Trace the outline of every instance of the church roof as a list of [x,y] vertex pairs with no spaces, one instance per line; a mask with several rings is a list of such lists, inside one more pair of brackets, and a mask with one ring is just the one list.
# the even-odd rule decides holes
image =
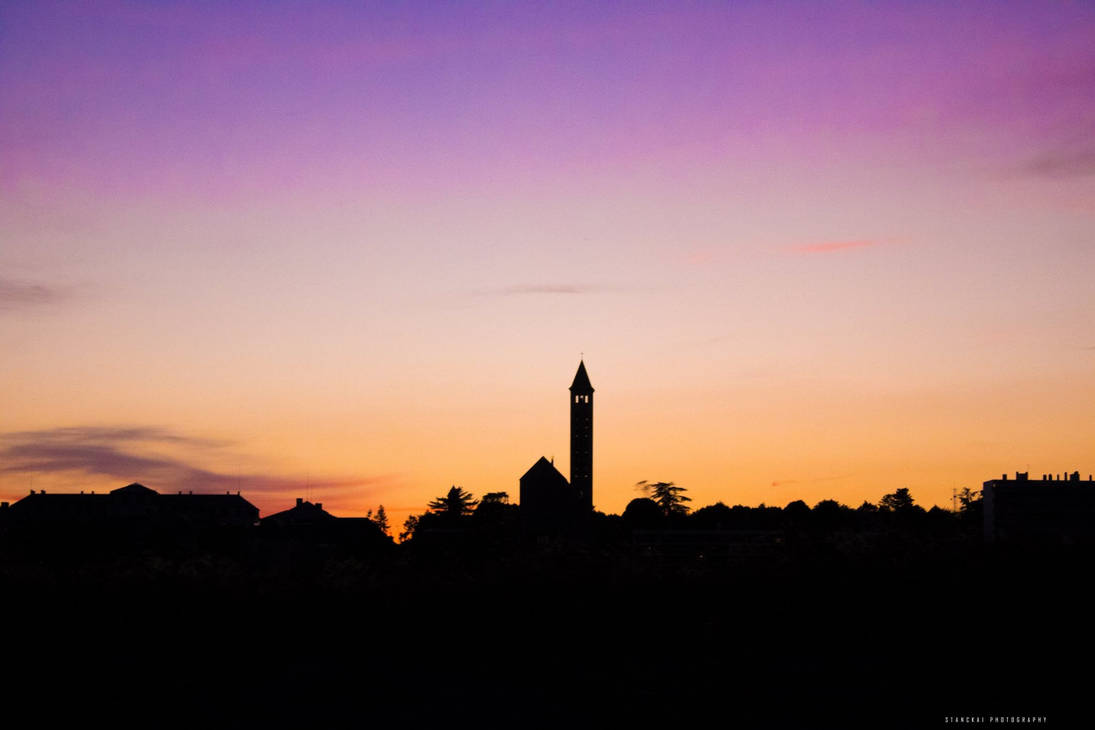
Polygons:
[[543,456],[519,479],[522,481],[534,477],[540,477],[545,475],[557,477],[565,482],[565,477],[554,467],[553,463]]
[[569,389],[571,392],[584,393],[591,393],[595,391],[592,386],[584,365],[584,361],[580,361],[579,367],[572,383]]

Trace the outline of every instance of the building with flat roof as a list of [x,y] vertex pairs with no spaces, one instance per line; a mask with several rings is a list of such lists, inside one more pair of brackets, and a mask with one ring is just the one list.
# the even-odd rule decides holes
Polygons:
[[988,542],[1009,541],[1072,542],[1095,539],[1095,485],[1090,474],[1084,481],[1076,471],[1069,474],[1043,474],[1041,479],[1030,479],[1028,472],[1017,472],[1013,480],[1006,475],[983,483],[984,538]]

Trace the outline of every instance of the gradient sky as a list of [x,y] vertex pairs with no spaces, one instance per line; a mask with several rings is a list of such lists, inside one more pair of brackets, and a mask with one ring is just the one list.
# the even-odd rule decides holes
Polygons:
[[1095,4],[1082,2],[588,3],[44,2],[0,2],[0,496],[13,500],[33,489],[110,489],[135,480],[162,491],[239,489],[268,515],[304,495],[345,516],[384,504],[397,523],[454,483],[476,493],[517,490],[517,478],[543,454],[569,474],[567,388],[583,352],[596,393],[594,502],[601,511],[622,512],[639,480],[672,480],[688,488],[694,505],[837,500],[854,505],[904,486],[923,505],[950,505],[952,491],[1014,470],[1095,472]]

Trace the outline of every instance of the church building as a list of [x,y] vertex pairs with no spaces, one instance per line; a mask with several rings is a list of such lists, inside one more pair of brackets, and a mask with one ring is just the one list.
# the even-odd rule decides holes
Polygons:
[[578,528],[593,511],[593,389],[583,361],[579,365],[570,389],[571,436],[570,441],[570,482],[555,468],[554,463],[542,457],[520,478],[519,497],[522,520],[527,530],[538,533],[559,532]]

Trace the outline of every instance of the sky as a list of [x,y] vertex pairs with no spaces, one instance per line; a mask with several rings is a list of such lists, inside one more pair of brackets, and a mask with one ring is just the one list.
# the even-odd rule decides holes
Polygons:
[[588,3],[48,2],[0,2],[0,498],[14,501],[31,490],[108,490],[136,480],[160,491],[239,491],[268,515],[304,496],[343,516],[384,506],[395,524],[456,484],[476,494],[505,490],[516,501],[519,477],[543,454],[569,475],[568,386],[582,357],[594,386],[594,504],[601,511],[621,513],[642,479],[686,486],[693,505],[814,503],[829,497],[854,506],[906,486],[920,505],[950,507],[953,491],[1010,472],[1095,471],[1095,4],[1083,2]]

